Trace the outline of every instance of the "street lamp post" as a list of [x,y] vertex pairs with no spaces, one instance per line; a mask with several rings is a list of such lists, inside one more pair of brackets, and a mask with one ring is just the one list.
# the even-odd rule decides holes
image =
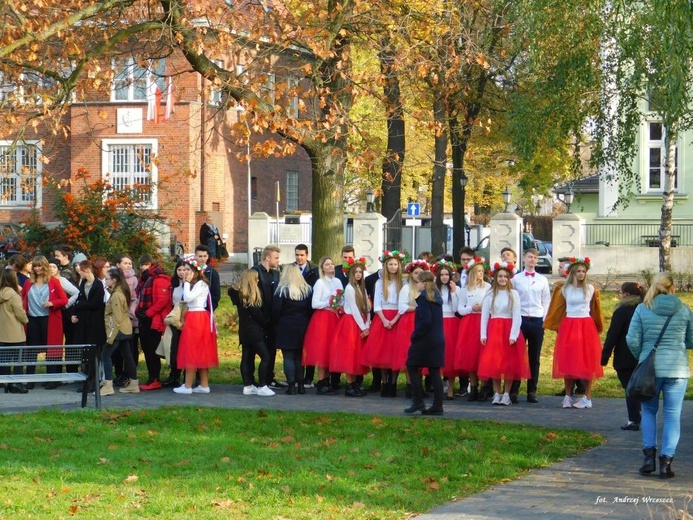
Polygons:
[[509,213],[508,208],[511,201],[512,195],[512,194],[509,189],[510,188],[506,186],[506,188],[502,194],[502,198],[505,205],[504,213]]
[[566,205],[566,213],[569,214],[571,213],[571,206],[574,200],[574,193],[572,187],[572,185],[570,185],[567,192],[564,195],[564,201]]
[[367,203],[366,208],[366,212],[369,213],[373,213],[374,211],[374,193],[372,189],[368,189],[366,193],[366,201]]
[[468,178],[463,169],[460,176],[461,196],[461,204],[462,220],[462,247],[467,246],[466,227],[465,209],[466,187],[468,183]]

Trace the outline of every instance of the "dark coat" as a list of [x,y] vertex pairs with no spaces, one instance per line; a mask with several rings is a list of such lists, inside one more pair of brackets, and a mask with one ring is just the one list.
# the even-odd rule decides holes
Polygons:
[[262,296],[262,309],[269,327],[271,330],[272,310],[273,297],[279,282],[279,271],[276,269],[266,270],[261,263],[250,268],[257,271],[259,276],[259,286]]
[[302,300],[292,300],[287,296],[285,297],[275,294],[272,308],[274,327],[277,332],[275,342],[276,348],[284,350],[299,350],[303,348],[303,341],[310,320],[312,315],[312,298],[310,294]]
[[[320,277],[319,270],[318,266],[314,266],[308,261],[302,273],[304,279],[312,288]],[[296,266],[297,264],[294,262]]]
[[381,275],[381,271],[377,269],[377,271],[367,276],[364,281],[365,283],[366,292],[371,304],[370,306],[371,308],[370,312],[372,320],[375,316],[373,309],[373,304],[375,288],[376,283],[380,279]]
[[348,274],[344,274],[341,264],[340,264],[336,266],[335,277],[341,281],[343,288],[346,288],[349,282]]
[[95,279],[88,296],[85,293],[85,288],[86,280],[82,279],[79,285],[79,295],[77,300],[74,305],[70,308],[72,315],[77,317],[79,321],[74,325],[73,342],[76,344],[95,344],[100,346],[106,343],[105,317],[105,306],[104,299],[105,291],[101,280]]
[[261,307],[249,307],[243,306],[237,289],[230,287],[228,293],[232,301],[236,306],[238,310],[239,328],[239,342],[247,347],[265,340],[265,329],[268,324]]
[[626,336],[633,316],[638,304],[642,302],[638,296],[630,296],[622,299],[620,303],[615,310],[612,317],[611,323],[604,342],[601,360],[602,366],[606,366],[612,353],[614,354],[613,366],[616,371],[633,369],[638,364],[637,360],[632,354],[626,342]]
[[211,266],[207,265],[205,268],[204,273],[205,276],[209,282],[210,292],[210,296],[212,301],[213,311],[217,309],[219,302],[221,298],[221,290],[220,277],[218,272]]
[[415,327],[411,337],[411,341],[407,361],[407,366],[418,367],[443,367],[445,360],[445,343],[443,331],[443,319],[442,298],[436,291],[436,302],[429,302],[424,291],[416,299],[417,307],[415,313]]

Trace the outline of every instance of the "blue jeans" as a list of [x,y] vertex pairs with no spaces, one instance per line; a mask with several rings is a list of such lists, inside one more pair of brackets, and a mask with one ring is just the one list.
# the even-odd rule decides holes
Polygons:
[[657,415],[659,407],[659,393],[663,392],[663,413],[664,425],[663,429],[661,455],[673,458],[680,436],[680,420],[682,405],[688,382],[688,378],[656,378],[656,396],[649,401],[642,403],[642,412],[641,429],[644,448],[657,448]]

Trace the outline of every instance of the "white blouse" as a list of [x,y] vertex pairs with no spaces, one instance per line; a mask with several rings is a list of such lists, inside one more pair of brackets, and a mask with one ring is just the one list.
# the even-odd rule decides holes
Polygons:
[[[519,293],[513,289],[512,291],[499,290],[492,307],[493,294],[490,290],[483,299],[482,307],[481,330],[481,340],[487,340],[487,330],[489,319],[494,318],[512,318],[512,325],[509,338],[511,340],[516,340],[520,333],[521,321],[521,306]],[[512,295],[513,299],[512,305],[508,296],[509,291]]]
[[343,288],[342,282],[337,278],[322,277],[314,284],[312,296],[312,308],[316,310],[323,309],[328,309],[330,306],[329,302],[331,297],[338,289],[342,290]]
[[385,309],[390,310],[397,310],[398,306],[399,292],[398,294],[396,282],[393,281],[389,282],[388,289],[388,300],[384,301],[383,288],[383,279],[381,278],[376,283],[374,293],[374,298],[373,309],[375,313]]
[[370,327],[370,313],[367,313],[365,322],[358,308],[356,301],[356,290],[351,284],[347,284],[344,294],[344,313],[352,316],[359,327],[362,331]]
[[590,316],[590,303],[595,291],[593,285],[588,285],[588,289],[587,298],[581,287],[575,287],[571,285],[564,286],[564,294],[566,302],[566,317],[575,318],[582,318]]
[[407,312],[413,312],[412,307],[415,309],[416,307],[416,302],[411,306],[409,300],[411,291],[409,283],[406,281],[399,293],[398,298],[398,312],[401,316]]
[[474,305],[483,303],[484,297],[491,287],[489,283],[483,282],[472,290],[467,287],[461,289],[459,298],[458,299],[458,303],[457,312],[462,316],[474,313],[472,309]]
[[181,284],[174,288],[172,292],[172,302],[174,306],[182,300],[183,300],[183,285]]
[[[457,309],[459,304],[458,300],[459,300],[460,289],[458,288],[454,293],[450,294],[450,288],[446,285],[441,286],[441,294],[443,303],[442,307],[443,313],[443,318],[448,318],[455,317],[455,313]],[[451,296],[449,299],[449,295]]]
[[182,300],[188,304],[188,312],[204,311],[206,306],[209,294],[210,294],[209,287],[204,281],[198,281],[195,285],[191,287],[189,282],[185,282],[183,285],[183,295]]

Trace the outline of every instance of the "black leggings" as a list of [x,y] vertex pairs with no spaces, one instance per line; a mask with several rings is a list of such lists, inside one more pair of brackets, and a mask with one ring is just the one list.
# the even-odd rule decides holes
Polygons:
[[[412,394],[414,403],[423,403],[423,397],[422,378],[420,369],[423,367],[417,366],[407,366],[407,370],[410,378]],[[439,367],[428,367],[434,395],[434,404],[442,404],[443,398],[443,385]]]
[[140,340],[148,372],[148,383],[152,382],[160,378],[161,364],[161,359],[156,353],[159,343],[161,339],[162,333],[151,328],[151,322],[144,322],[140,321]]
[[292,384],[303,381],[302,349],[298,349],[286,350],[282,350],[283,357],[284,371],[287,383]]
[[[639,401],[626,397],[626,403],[628,415],[628,420],[635,423],[640,424],[641,420],[641,404]],[[623,370],[617,370],[617,375],[622,386],[625,390],[632,375],[634,368]]]
[[254,384],[255,360],[256,354],[260,359],[260,363],[258,369],[258,387],[266,386],[268,382],[269,359],[270,355],[269,350],[264,340],[246,345],[242,344],[241,373],[244,385],[247,386]]
[[[30,316],[27,326],[27,346],[38,345],[48,345],[48,316],[42,316],[38,317]],[[24,361],[31,362],[36,362],[39,349],[29,349],[25,352]],[[48,365],[46,368],[47,373],[61,373],[62,365]],[[26,367],[26,374],[35,374],[36,370],[36,365]]]

